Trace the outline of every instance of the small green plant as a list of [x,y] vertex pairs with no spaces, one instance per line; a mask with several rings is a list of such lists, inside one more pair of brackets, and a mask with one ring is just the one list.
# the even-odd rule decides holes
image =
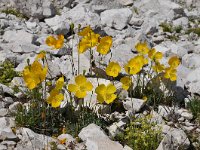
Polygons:
[[190,102],[188,104],[189,109],[192,113],[195,119],[196,118],[198,121],[200,125],[200,99],[195,98],[195,99],[190,100]]
[[159,145],[159,144],[161,141],[162,140],[161,129],[160,127],[156,126],[156,124],[152,122],[150,122],[151,118],[152,118],[151,115],[148,115],[141,118],[134,118],[133,120],[127,128],[126,127],[125,134],[125,143],[135,150],[156,150]]
[[163,32],[167,32],[171,33],[175,32],[176,33],[180,33],[182,29],[182,26],[178,25],[180,26],[174,26],[170,23],[169,23],[164,22],[160,24],[160,28],[161,26],[163,30]]
[[10,8],[7,8],[7,9],[0,11],[3,13],[7,14],[11,14],[17,17],[27,19],[29,18],[23,14],[18,10]]
[[200,36],[200,28],[191,28],[189,29],[188,29],[186,33],[188,34],[193,33],[198,34],[196,35]]
[[0,83],[7,85],[11,82],[14,77],[18,76],[18,73],[13,69],[15,68],[14,63],[8,60],[4,61],[1,65],[0,63]]
[[167,23],[161,23],[160,26],[160,28],[161,26],[164,32],[168,32],[172,33],[173,32],[173,28],[171,24]]

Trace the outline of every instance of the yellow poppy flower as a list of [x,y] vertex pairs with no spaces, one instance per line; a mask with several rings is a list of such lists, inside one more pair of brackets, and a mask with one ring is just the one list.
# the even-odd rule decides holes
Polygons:
[[114,62],[110,62],[106,69],[106,73],[108,76],[117,77],[121,69],[120,65],[118,64],[120,63]]
[[124,67],[125,71],[129,74],[134,75],[132,74],[136,74],[141,71],[142,67],[146,64],[148,64],[148,58],[147,60],[144,56],[140,55],[138,56],[137,56],[129,60],[128,62]]
[[148,57],[153,60],[157,61],[163,58],[163,54],[160,52],[156,52],[156,50],[154,48],[152,49],[148,52]]
[[163,64],[160,64],[160,62],[156,62],[154,66],[152,67],[155,72],[159,73],[163,71],[165,67],[164,66]]
[[97,47],[97,52],[98,52],[103,55],[106,55],[109,51],[112,45],[112,38],[110,36],[106,36],[106,37],[101,38],[99,45]]
[[37,55],[36,60],[40,59],[44,59],[46,57],[46,53],[47,52],[43,51],[41,52]]
[[58,34],[57,39],[53,36],[48,36],[46,40],[46,44],[49,46],[53,47],[55,49],[59,49],[63,47],[64,41],[64,36],[63,35],[59,35]]
[[92,31],[93,32],[90,26],[86,26],[88,27],[85,27],[82,31],[77,34],[80,36],[88,36],[88,33],[89,35]]
[[62,88],[64,84],[64,77],[60,77],[56,82],[56,85],[54,89],[52,91],[51,89],[50,95],[47,99],[47,103],[50,104],[51,104],[51,106],[55,108],[60,106],[62,100],[63,102],[64,98],[64,97],[62,93],[60,93],[60,91]]
[[116,88],[111,82],[110,84],[106,86],[107,85],[101,84],[95,89],[95,93],[97,94],[97,100],[100,102],[98,103],[102,103],[104,102],[108,104],[112,103],[117,97],[116,94],[113,94],[116,92]]
[[51,104],[51,106],[55,108],[60,106],[62,100],[63,101],[64,100],[64,96],[61,92],[60,94],[60,91],[55,88],[56,89],[51,90],[50,95],[47,99],[47,103],[50,104]]
[[90,41],[89,43],[88,39],[83,37],[79,43],[78,47],[79,53],[83,53],[88,49],[90,48]]
[[145,43],[138,43],[135,47],[136,49],[139,53],[144,55],[148,53],[149,52],[149,48],[148,47],[147,42],[143,42]]
[[180,59],[176,56],[174,56],[170,58],[168,62],[168,64],[171,66],[169,67],[176,68],[178,67],[180,63]]
[[23,71],[23,78],[25,82],[27,87],[31,90],[35,88],[39,83],[43,82],[46,76],[47,72],[47,66],[43,68],[41,64],[37,61],[34,61],[32,65],[30,66],[26,66]]
[[176,69],[169,67],[167,68],[166,68],[164,73],[164,77],[171,80],[171,81],[175,81],[177,78],[177,74],[176,76],[177,70]]
[[147,64],[148,64],[148,59],[146,58],[142,55],[137,55],[139,56],[134,57],[135,61],[140,62],[142,65],[143,66]]
[[77,98],[84,98],[87,94],[87,92],[92,90],[93,86],[90,81],[87,81],[86,77],[82,75],[77,75],[79,76],[75,77],[75,83],[77,84],[69,84],[68,86],[68,90],[73,93],[74,93]]
[[81,40],[78,46],[79,52],[80,53],[84,53],[86,50],[95,46],[98,44],[99,36],[101,35],[97,34],[96,34],[92,32],[87,36],[84,36]]
[[142,99],[143,99],[145,102],[149,99],[145,96],[144,95]]
[[124,76],[126,77],[122,77],[120,80],[121,84],[122,82],[122,87],[124,90],[128,90],[132,83],[132,81],[130,77]]
[[61,90],[64,84],[64,77],[63,76],[59,78],[56,83],[56,87],[54,87],[58,90]]

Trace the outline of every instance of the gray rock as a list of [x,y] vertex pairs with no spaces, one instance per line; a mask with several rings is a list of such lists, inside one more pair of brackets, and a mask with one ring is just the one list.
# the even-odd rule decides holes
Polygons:
[[64,145],[60,144],[58,144],[57,147],[58,150],[66,150],[66,147]]
[[177,27],[180,26],[181,26],[185,29],[188,27],[189,21],[187,17],[182,17],[180,18],[179,18],[173,21],[173,25]]
[[144,105],[145,105],[145,101],[141,99],[131,98],[133,99],[130,98],[128,99],[124,101],[123,100],[123,105],[126,110],[134,113],[139,112]]
[[6,108],[1,108],[0,111],[0,117],[4,117],[8,115],[9,113],[8,109]]
[[94,124],[91,124],[86,127],[82,129],[78,136],[84,141],[87,148],[87,150],[109,150],[113,149],[118,150],[123,150],[123,146],[117,142],[111,141],[108,137],[100,128],[100,127]]
[[92,0],[91,6],[92,5],[94,9],[94,5],[97,11],[98,8],[98,11],[100,7],[100,9],[103,8],[105,9],[103,10],[114,9],[118,9],[123,7],[123,5],[119,3],[121,2],[118,0],[108,0],[110,1],[106,0]]
[[180,88],[184,89],[184,87],[187,81],[186,79],[188,74],[191,72],[191,69],[190,69],[186,67],[181,64],[181,66],[180,64],[178,68],[177,69],[177,77],[178,75],[177,82],[177,86],[182,87]]
[[13,97],[5,97],[3,100],[4,102],[8,104],[12,104],[14,102],[12,98]]
[[71,145],[69,144],[76,141],[76,139],[74,139],[71,135],[67,134],[62,134],[58,136],[57,139],[60,140],[66,139],[66,143],[65,141],[66,145],[65,143],[66,146]]
[[120,1],[118,2],[124,6],[132,6],[133,4],[133,0],[118,0]]
[[9,148],[12,147],[13,149],[16,144],[16,142],[14,141],[4,141],[0,143],[3,145],[5,145],[9,147]]
[[199,68],[200,66],[200,61],[199,63],[200,55],[198,54],[196,54],[192,53],[194,54],[190,54],[184,55],[184,57],[182,59],[182,64],[188,68],[193,69]]
[[126,145],[125,145],[123,150],[133,150],[133,149]]
[[14,93],[14,91],[10,88],[7,86],[0,83],[0,94],[4,95],[2,94],[6,93],[10,95],[13,95]]
[[45,23],[50,27],[51,27],[56,34],[63,34],[65,35],[69,32],[70,26],[69,24],[63,16],[60,16],[56,15],[55,17],[47,19],[45,19]]
[[36,28],[37,24],[36,22],[31,22],[27,21],[26,23],[25,21],[27,28],[31,30]]
[[10,0],[12,1],[8,1],[2,3],[7,5],[5,6],[4,4],[4,9],[10,8],[10,7],[21,11],[25,16],[31,18],[29,17],[39,18],[37,19],[42,19],[46,17],[50,17],[56,14],[55,9],[53,2],[47,0],[41,1],[43,0],[34,0],[36,1],[28,0]]
[[164,56],[167,56],[170,51],[170,48],[168,48],[165,46],[161,44],[162,45],[157,45],[154,47],[156,50],[157,51],[162,52]]
[[0,140],[5,140],[18,141],[19,140],[17,136],[15,135],[10,127],[6,127],[6,128],[0,130]]
[[53,1],[45,0],[41,2],[43,2],[42,6],[43,10],[42,16],[43,15],[45,17],[50,17],[55,15],[56,13],[55,7],[52,2]]
[[83,27],[90,25],[92,28],[100,26],[100,18],[98,14],[92,12],[87,8],[83,6],[85,5],[77,5],[77,6],[70,10],[66,12],[62,12],[63,19],[64,17],[68,22],[69,23],[71,24],[72,23],[76,25],[80,24],[82,28]]
[[126,124],[125,122],[121,121],[117,122],[116,122],[111,125],[108,127],[107,128],[109,132],[109,136],[113,138],[115,137],[121,133],[123,132],[121,131],[123,131]]
[[158,114],[159,114],[163,117],[168,120],[173,119],[174,119],[174,118],[176,114],[175,113],[177,109],[177,108],[170,107],[166,106],[161,106],[161,104],[158,108]]
[[190,142],[183,130],[174,128],[171,128],[167,133],[161,142],[158,148],[156,149],[159,150],[170,150],[181,149],[185,149],[185,150],[189,148],[190,144]]
[[130,25],[139,26],[141,26],[143,24],[144,20],[140,18],[136,18],[135,16],[132,16],[131,20],[129,22]]
[[162,116],[153,110],[151,113],[152,115],[151,122],[153,122],[159,124],[165,124],[165,122]]
[[27,149],[29,150],[30,148],[37,149],[42,149],[49,146],[49,142],[56,142],[56,139],[54,139],[50,137],[40,134],[38,134],[27,128],[21,128],[16,131],[17,132],[22,135],[20,143],[18,141],[17,148],[21,150],[21,149],[23,150]]
[[118,30],[121,30],[125,28],[129,22],[132,16],[132,11],[130,9],[126,8],[121,8],[123,9],[115,9],[107,10],[101,13],[101,24],[105,26],[112,27]]
[[10,112],[15,113],[17,112],[20,107],[21,106],[22,106],[21,102],[15,102],[9,106],[9,108]]
[[176,112],[186,119],[190,120],[193,119],[193,114],[187,111],[189,110],[186,109],[180,109]]
[[8,150],[7,146],[0,144],[0,150]]
[[8,127],[14,127],[15,125],[14,118],[8,117],[0,117],[0,130]]
[[185,86],[186,86],[189,92],[194,93],[200,94],[200,68],[196,68],[198,69],[193,70],[188,74],[186,78],[186,82]]
[[[5,108],[5,104],[6,106],[5,102],[1,101],[0,102],[0,109],[3,108]],[[1,98],[0,97],[0,99],[1,99]]]
[[[16,30],[11,31],[13,30],[8,30],[7,32],[6,30],[3,36],[3,38],[4,40],[10,42],[8,43],[13,42],[22,44],[27,43],[31,44],[33,39],[33,35],[23,30],[19,30],[15,31]],[[27,38],[24,38],[25,37]]]

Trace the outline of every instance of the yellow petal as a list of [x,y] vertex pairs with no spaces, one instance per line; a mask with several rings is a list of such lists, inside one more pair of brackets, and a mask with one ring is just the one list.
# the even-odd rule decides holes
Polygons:
[[46,55],[46,52],[43,51],[41,52],[37,55],[36,60],[39,59],[44,59]]
[[111,95],[107,95],[105,101],[108,105],[109,104],[113,102],[117,97],[115,94],[109,94]]
[[84,86],[85,86],[85,88],[87,91],[91,91],[93,87],[92,83],[88,81],[87,81]]
[[110,48],[108,44],[106,45],[107,44],[102,44],[100,43],[97,47],[97,52],[98,52],[103,55],[105,55],[109,52]]
[[75,96],[78,98],[83,98],[87,95],[86,91],[84,91],[78,90],[77,92],[76,90]]
[[168,63],[170,66],[171,67],[175,68],[179,66],[180,62],[180,59],[176,56],[174,56],[170,58],[168,62]]
[[130,88],[131,82],[132,82],[130,77],[124,76],[126,77],[121,78],[120,81],[122,83],[122,87],[124,90],[128,90],[129,86]]
[[111,82],[107,87],[106,93],[111,94],[115,93],[116,92],[116,88]]
[[103,103],[104,101],[104,97],[103,99],[102,95],[98,94],[97,97],[97,99],[99,103]]
[[76,84],[80,86],[86,83],[87,80],[85,76],[81,75],[79,75],[75,77],[75,80]]
[[56,39],[52,36],[48,36],[46,40],[46,44],[49,46],[51,46],[55,45]]
[[59,78],[56,83],[56,88],[60,90],[60,88],[61,90],[64,84],[64,77],[63,76]]
[[138,52],[145,55],[146,54],[149,52],[149,48],[148,47],[147,42],[143,42],[145,43],[138,43],[135,47]]
[[88,27],[85,27],[82,31],[77,34],[80,36],[86,36],[92,32],[92,30],[90,26],[86,26]]
[[73,84],[69,84],[68,87],[68,89],[69,91],[74,93],[79,89],[77,85]]
[[106,86],[104,84],[100,84],[95,90],[96,95],[97,94],[104,95],[106,91]]
[[163,58],[163,54],[160,52],[156,52],[155,57],[154,55],[156,61],[157,60],[158,60]]

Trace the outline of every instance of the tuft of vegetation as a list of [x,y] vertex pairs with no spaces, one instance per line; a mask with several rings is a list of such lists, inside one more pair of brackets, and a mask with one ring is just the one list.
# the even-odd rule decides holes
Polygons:
[[163,32],[167,32],[172,33],[173,32],[173,28],[172,24],[166,23],[161,23],[160,26],[161,28],[162,26]]
[[7,9],[0,11],[3,13],[7,14],[11,14],[17,17],[22,18],[27,20],[29,18],[23,14],[18,10],[10,8],[7,8]]
[[97,116],[91,109],[84,107],[83,107],[77,111],[73,105],[69,104],[64,108],[60,108],[58,109],[50,107],[44,102],[41,102],[40,96],[41,98],[41,95],[36,91],[34,91],[28,94],[33,95],[34,95],[39,99],[35,100],[32,100],[28,105],[24,106],[20,106],[15,114],[15,119],[17,126],[20,126],[27,127],[38,133],[40,133],[51,136],[57,136],[63,133],[68,133],[74,136],[76,138],[81,129],[87,126],[92,123],[94,123],[101,127],[101,128],[106,129],[107,123],[102,119]]
[[182,26],[174,26],[170,23],[169,23],[163,22],[165,23],[161,23],[160,26],[161,28],[162,26],[163,32],[167,32],[171,33],[175,32],[176,33],[180,33],[182,29]]
[[126,144],[132,148],[132,149],[139,150],[156,150],[158,147],[162,139],[162,134],[161,127],[156,126],[156,123],[154,123],[150,121],[152,117],[150,116],[152,115],[148,115],[140,118],[133,118],[133,122],[132,120],[131,122],[125,130],[124,134],[122,134],[117,137],[122,143]]
[[7,85],[11,82],[14,77],[19,76],[17,72],[14,70],[15,66],[15,64],[9,60],[5,60],[4,62],[0,64],[0,83]]
[[186,33],[188,34],[193,33],[198,34],[196,35],[200,36],[200,27],[198,28],[192,28],[188,29]]
[[187,105],[189,109],[192,113],[195,119],[197,119],[197,120],[199,123],[200,125],[200,99],[195,98],[195,99],[190,100],[190,103],[189,101]]

